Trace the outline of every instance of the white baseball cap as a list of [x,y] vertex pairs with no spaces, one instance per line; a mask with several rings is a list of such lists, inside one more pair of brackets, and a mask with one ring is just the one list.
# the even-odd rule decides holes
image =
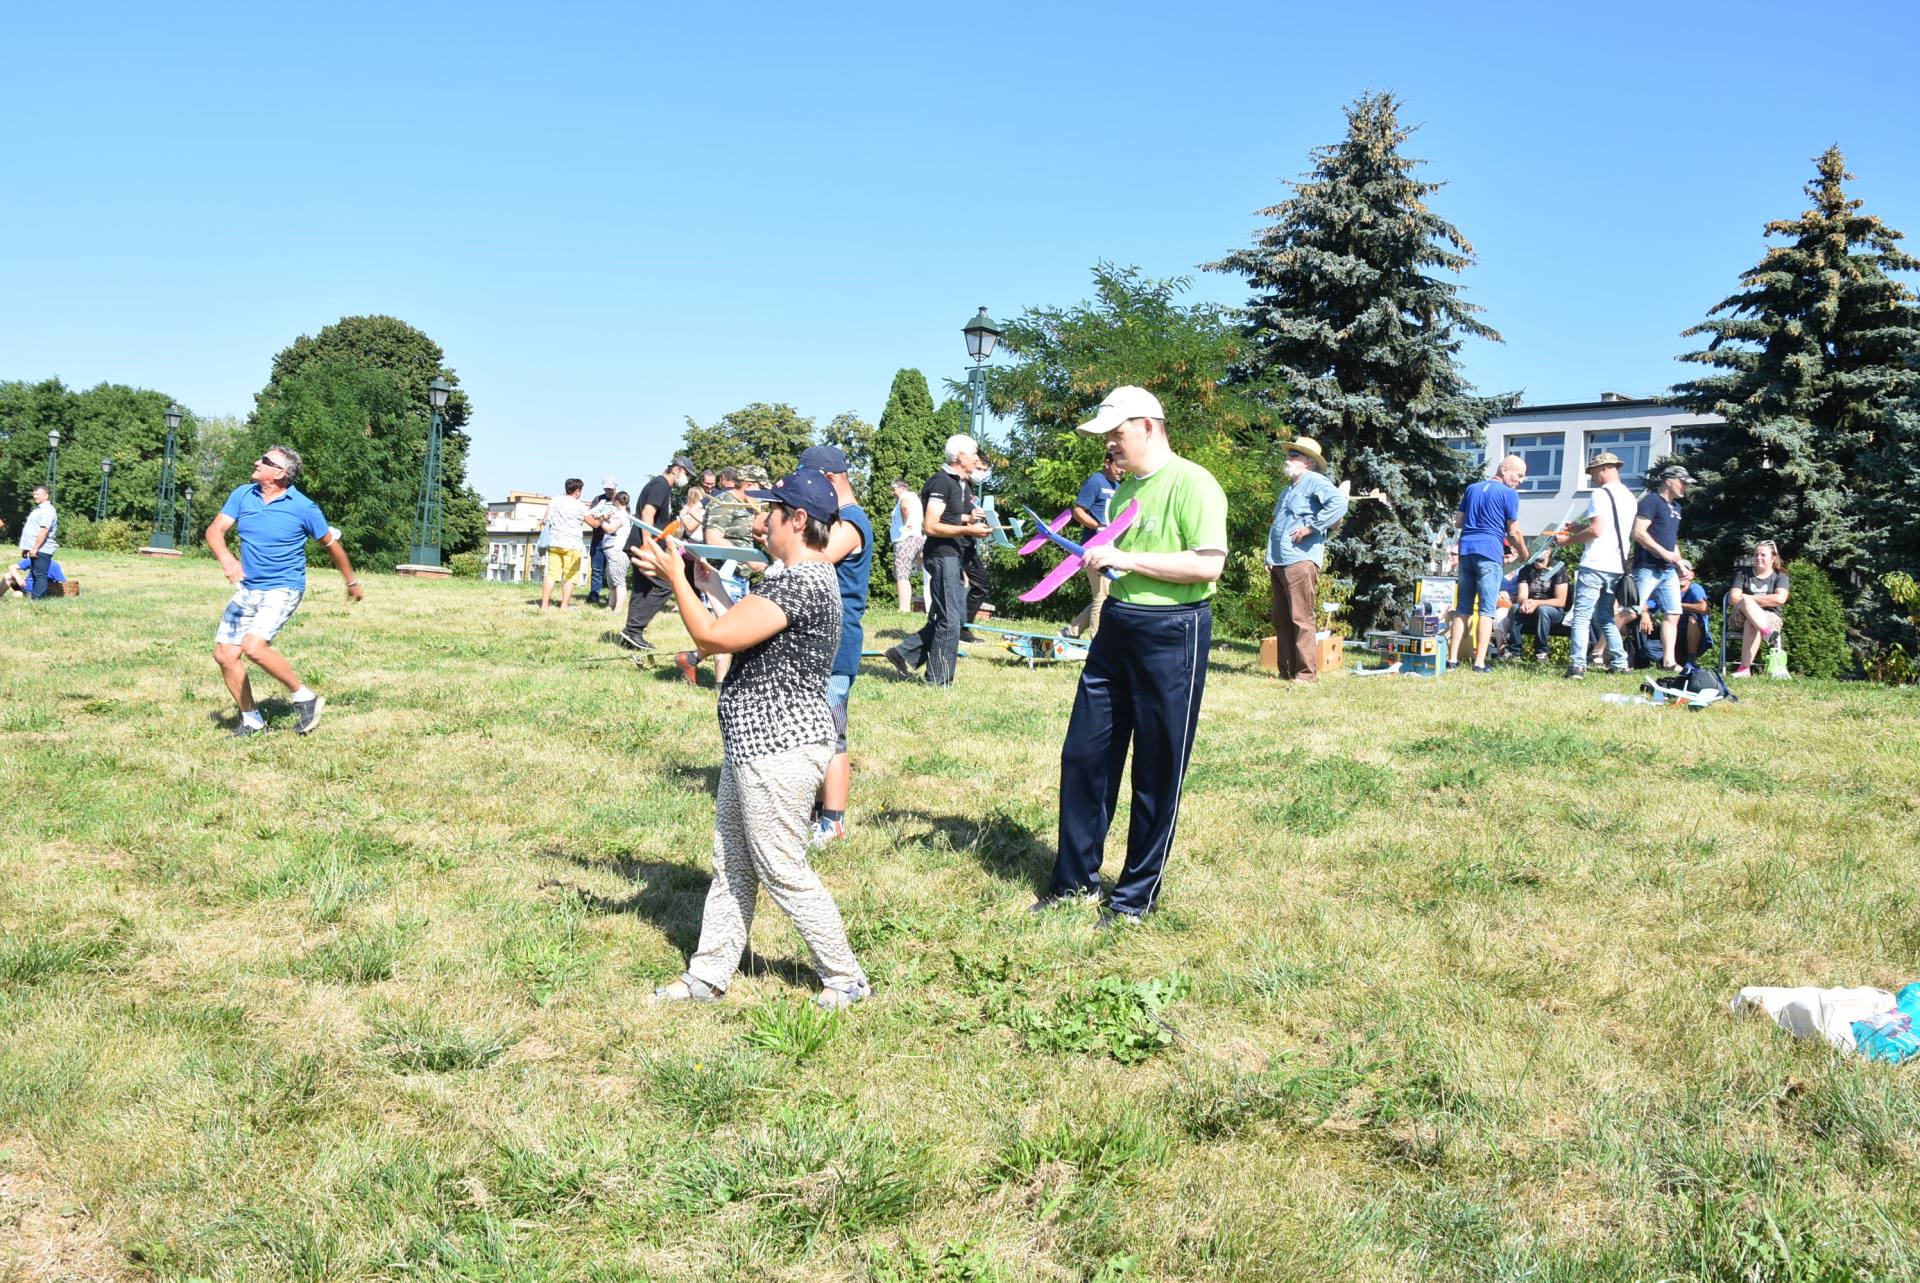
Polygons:
[[1165,415],[1161,404],[1153,394],[1137,386],[1127,385],[1113,389],[1101,404],[1094,418],[1078,427],[1079,432],[1103,435],[1129,420],[1140,418],[1151,418],[1165,422]]
[[615,476],[611,475],[603,475],[601,482],[603,489],[613,489],[617,488],[617,480]]

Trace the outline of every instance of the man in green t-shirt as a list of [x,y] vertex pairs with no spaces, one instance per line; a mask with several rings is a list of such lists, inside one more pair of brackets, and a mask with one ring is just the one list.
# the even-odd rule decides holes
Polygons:
[[1062,754],[1058,852],[1049,888],[1033,907],[1037,911],[1073,898],[1099,895],[1099,871],[1129,746],[1133,749],[1131,821],[1126,862],[1099,922],[1102,927],[1136,925],[1154,905],[1175,831],[1180,795],[1203,694],[1211,632],[1211,597],[1226,561],[1227,500],[1207,470],[1173,453],[1161,404],[1143,388],[1116,388],[1080,431],[1103,436],[1128,474],[1108,503],[1115,520],[1135,502],[1139,513],[1118,541],[1087,550],[1084,566],[1091,572],[1118,571],[1083,670]]

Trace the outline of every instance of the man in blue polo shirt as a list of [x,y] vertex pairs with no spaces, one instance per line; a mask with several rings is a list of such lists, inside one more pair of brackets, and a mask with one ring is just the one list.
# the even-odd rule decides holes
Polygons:
[[1468,486],[1454,521],[1460,531],[1457,609],[1452,624],[1451,648],[1455,664],[1460,663],[1466,625],[1477,604],[1480,621],[1476,639],[1473,671],[1483,673],[1490,671],[1487,656],[1493,634],[1506,547],[1511,546],[1519,563],[1525,564],[1529,555],[1518,522],[1517,488],[1527,474],[1524,458],[1511,454],[1502,459],[1493,476]]
[[[272,640],[297,610],[306,588],[306,542],[318,539],[345,580],[350,600],[361,601],[363,590],[336,531],[329,527],[317,504],[292,486],[302,467],[299,454],[287,446],[273,446],[254,464],[252,483],[234,490],[206,532],[206,541],[236,591],[225,609],[216,637],[215,656],[241,715],[233,736],[250,736],[265,729],[265,722],[254,703],[246,661],[250,660],[289,689],[297,716],[296,731],[304,736],[318,725],[325,701],[302,683],[288,662],[271,647]],[[238,560],[228,548],[227,533],[237,528],[243,544]]]
[[864,640],[863,619],[867,604],[872,565],[873,528],[849,483],[849,461],[839,446],[823,445],[811,447],[799,456],[798,467],[819,469],[833,486],[839,508],[827,548],[828,560],[835,564],[842,609],[842,626],[839,646],[830,669],[827,696],[835,727],[835,749],[821,788],[816,818],[807,844],[821,846],[844,838],[851,779],[847,733],[849,694],[859,671]]

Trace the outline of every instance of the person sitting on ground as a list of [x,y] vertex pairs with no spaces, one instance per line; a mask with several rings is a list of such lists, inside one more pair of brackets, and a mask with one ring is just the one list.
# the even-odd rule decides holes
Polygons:
[[[0,579],[0,598],[15,592],[30,598],[43,594],[35,593],[36,583],[33,567],[34,559],[23,557],[17,565],[10,567]],[[46,594],[60,595],[66,581],[64,570],[58,561],[49,558],[48,562]]]
[[723,756],[718,786],[713,847],[714,876],[705,903],[698,946],[680,978],[655,990],[655,1002],[717,1001],[724,995],[746,949],[759,888],[762,884],[808,945],[823,986],[814,1000],[833,1010],[869,997],[869,981],[855,958],[834,899],[807,861],[807,836],[813,805],[833,753],[835,731],[826,688],[843,626],[838,574],[827,553],[840,506],[833,484],[817,469],[797,469],[769,489],[749,493],[770,503],[767,520],[768,549],[779,562],[740,603],[716,620],[701,605],[677,542],[648,540],[629,554],[640,573],[668,584],[684,624],[702,654],[733,653],[739,657],[721,688],[718,707]]
[[1704,588],[1698,584],[1693,568],[1690,564],[1679,576],[1681,609],[1677,638],[1678,659],[1682,666],[1696,662],[1714,643],[1711,631],[1711,616],[1712,604]]
[[1510,648],[1515,658],[1522,658],[1525,639],[1531,638],[1534,643],[1534,663],[1548,663],[1551,633],[1566,617],[1571,589],[1565,566],[1556,558],[1556,546],[1550,541],[1523,567],[1518,576],[1514,607],[1509,619]]
[[1781,566],[1777,546],[1770,540],[1756,543],[1749,568],[1736,571],[1729,595],[1729,613],[1742,621],[1744,630],[1740,662],[1729,675],[1733,677],[1750,677],[1753,662],[1762,643],[1777,647],[1782,626],[1781,610],[1789,597],[1790,577]]

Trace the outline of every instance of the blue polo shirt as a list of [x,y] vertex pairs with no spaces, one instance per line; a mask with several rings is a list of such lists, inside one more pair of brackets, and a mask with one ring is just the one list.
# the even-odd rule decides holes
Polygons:
[[321,539],[329,528],[319,507],[296,488],[290,488],[271,503],[265,501],[257,482],[233,490],[220,512],[233,519],[242,544],[243,587],[258,590],[285,588],[303,591],[306,585],[306,544],[309,539]]
[[1462,519],[1459,549],[1461,556],[1476,555],[1498,562],[1503,561],[1509,523],[1518,520],[1518,495],[1514,488],[1494,477],[1473,484],[1467,488],[1459,509]]
[[1109,519],[1108,514],[1109,504],[1118,484],[1107,477],[1105,470],[1100,470],[1088,477],[1076,496],[1075,504],[1087,510],[1103,526]]

